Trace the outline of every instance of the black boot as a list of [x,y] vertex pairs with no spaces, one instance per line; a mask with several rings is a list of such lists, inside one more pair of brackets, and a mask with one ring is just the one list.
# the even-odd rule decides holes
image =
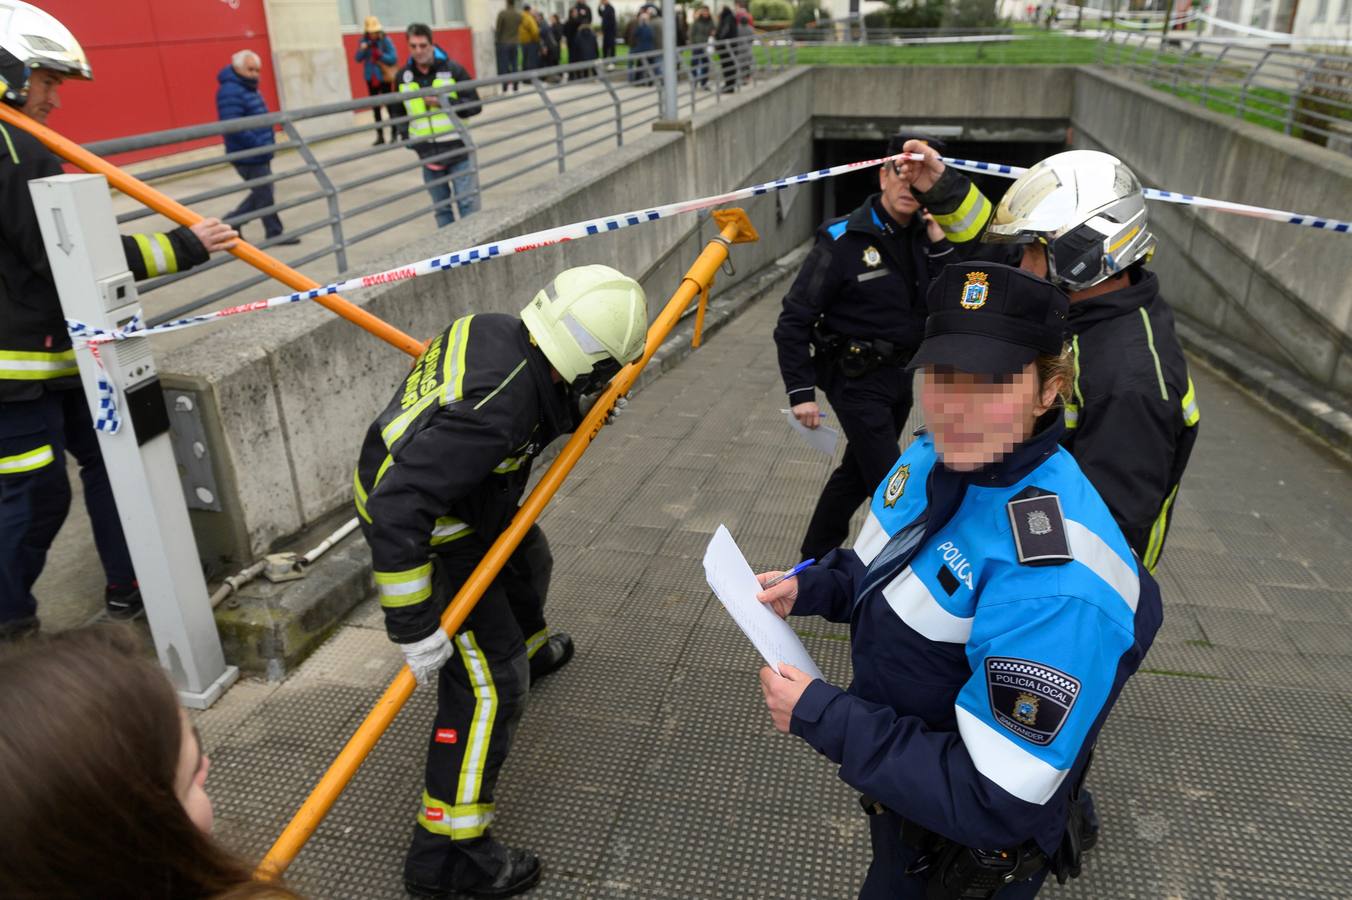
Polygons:
[[375,146],[383,145],[385,141],[383,130],[377,128],[376,134],[376,138],[373,144]]
[[457,897],[500,898],[513,896],[529,890],[539,882],[542,872],[542,862],[532,851],[507,847],[507,860],[495,879],[473,887],[446,888],[424,886],[405,880],[405,889],[410,896],[432,900],[444,900]]
[[138,584],[127,587],[110,585],[105,589],[105,607],[109,617],[119,620],[130,620],[143,613],[143,603]]
[[566,633],[559,632],[550,636],[545,644],[530,660],[530,672],[532,685],[551,673],[563,667],[573,658],[575,650],[572,638]]

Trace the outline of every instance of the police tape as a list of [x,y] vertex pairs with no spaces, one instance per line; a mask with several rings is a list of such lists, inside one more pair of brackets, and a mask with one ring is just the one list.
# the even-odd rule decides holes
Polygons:
[[[313,289],[269,298],[151,326],[143,326],[139,313],[119,329],[101,329],[73,319],[66,319],[70,335],[91,351],[99,367],[100,413],[95,427],[114,434],[120,427],[115,395],[97,350],[100,344],[155,335],[200,326],[238,315],[271,310],[328,295],[404,281],[492,259],[566,243],[570,241],[703,210],[899,160],[924,161],[920,153],[901,153],[788,176],[734,191],[574,223],[451,252],[379,272],[350,278]],[[1352,231],[1350,222],[1154,189],[1142,189],[1147,199],[1188,205],[1342,233]],[[1016,178],[1028,171],[1024,168],[987,162],[941,157],[945,164],[961,170]]]

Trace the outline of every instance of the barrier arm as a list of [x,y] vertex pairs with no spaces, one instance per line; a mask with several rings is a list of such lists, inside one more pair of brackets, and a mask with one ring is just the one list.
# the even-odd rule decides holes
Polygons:
[[[758,241],[758,235],[742,209],[715,210],[712,217],[720,227],[720,235],[710,240],[648,331],[643,357],[618,372],[515,515],[453,599],[441,619],[442,628],[453,636],[603,426],[619,395],[626,394],[648,362],[678,322],[693,298],[705,291],[728,256],[731,244]],[[267,881],[281,875],[306,843],[413,692],[416,683],[408,667],[404,666],[361,724],[266,855],[256,874]]]
[[[59,156],[87,172],[103,175],[114,188],[181,225],[190,226],[202,220],[202,216],[42,124],[5,104],[0,104],[0,120],[28,132]],[[415,358],[423,352],[424,344],[356,305],[336,295],[320,295],[313,299],[322,306]],[[307,291],[322,286],[263,251],[240,239],[229,252],[264,273],[298,291]]]

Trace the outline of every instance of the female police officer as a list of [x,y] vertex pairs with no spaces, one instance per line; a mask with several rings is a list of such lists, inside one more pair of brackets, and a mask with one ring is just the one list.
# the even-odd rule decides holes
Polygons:
[[948,266],[929,291],[926,336],[910,366],[922,370],[921,404],[928,424],[877,488],[866,524],[851,550],[836,550],[817,565],[759,595],[779,614],[814,615],[851,623],[854,681],[846,691],[787,667],[761,670],[762,685],[776,728],[796,734],[840,766],[840,777],[865,795],[874,854],[860,897],[1031,897],[1053,866],[1060,876],[1077,874],[1081,827],[1079,788],[1096,735],[1126,679],[1138,668],[1162,620],[1158,588],[1133,554],[1107,508],[1058,439],[1063,430],[1058,401],[1067,387],[1066,295],[1032,274],[990,263]]

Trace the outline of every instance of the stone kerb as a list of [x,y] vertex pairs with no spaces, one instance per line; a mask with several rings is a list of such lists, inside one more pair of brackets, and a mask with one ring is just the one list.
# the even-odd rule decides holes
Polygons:
[[[1152,265],[1163,275],[1166,297],[1181,310],[1277,362],[1294,367],[1319,384],[1352,394],[1352,288],[1352,250],[1347,236],[1244,217],[1152,202],[1149,213],[1162,241]],[[1073,118],[1076,146],[1114,152],[1151,186],[1244,203],[1345,218],[1352,205],[1352,159],[1317,146],[1207,110],[1148,87],[1119,81],[1097,70],[1082,67],[1076,76]]]

